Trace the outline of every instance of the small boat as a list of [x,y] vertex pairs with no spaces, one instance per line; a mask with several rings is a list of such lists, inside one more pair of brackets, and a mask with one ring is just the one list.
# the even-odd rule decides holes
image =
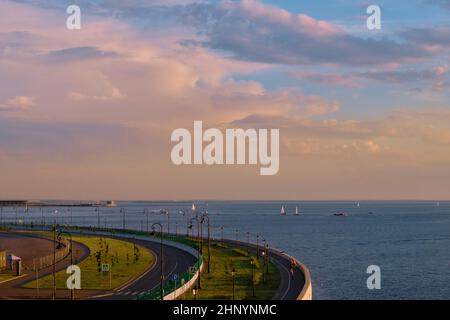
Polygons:
[[196,208],[194,203],[193,202],[191,209],[192,211],[196,211]]
[[281,216],[282,215],[286,215],[286,212],[283,204],[280,211]]
[[295,213],[295,215],[299,215],[300,213],[299,214],[299,210],[298,206],[296,206]]
[[169,214],[169,211],[166,209],[160,209],[160,211],[158,211],[162,214],[167,215]]
[[357,206],[358,207],[360,207],[360,203],[358,201]]
[[439,200],[436,204],[437,207],[440,207],[440,203]]
[[342,216],[346,216],[349,215],[345,212],[337,212],[339,213],[335,213],[332,215],[342,217]]

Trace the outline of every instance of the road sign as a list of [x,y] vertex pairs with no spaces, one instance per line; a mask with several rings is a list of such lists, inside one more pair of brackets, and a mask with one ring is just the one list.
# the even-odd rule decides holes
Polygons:
[[110,270],[110,265],[108,264],[102,264],[102,272],[109,272]]
[[189,268],[189,272],[191,275],[196,273],[197,271],[197,270],[196,266],[190,266]]

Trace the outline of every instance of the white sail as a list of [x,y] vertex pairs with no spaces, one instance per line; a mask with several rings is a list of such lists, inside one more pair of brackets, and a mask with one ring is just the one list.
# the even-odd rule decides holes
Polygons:
[[280,211],[281,216],[282,215],[286,215],[286,212],[283,204]]
[[298,206],[296,206],[295,213],[297,215],[299,215],[299,210]]
[[194,203],[193,202],[191,210],[194,211],[196,211],[196,208]]
[[357,206],[358,207],[360,207],[360,203],[358,201]]
[[440,202],[437,202],[436,205],[438,208],[440,206]]

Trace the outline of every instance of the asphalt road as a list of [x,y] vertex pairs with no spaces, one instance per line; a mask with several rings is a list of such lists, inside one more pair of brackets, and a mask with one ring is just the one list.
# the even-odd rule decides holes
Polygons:
[[[156,263],[143,274],[126,284],[115,290],[107,291],[77,290],[76,294],[77,298],[86,299],[126,300],[135,299],[139,295],[160,286],[160,264],[161,258],[160,247],[160,243],[141,239],[141,237],[121,236],[97,233],[97,235],[107,237],[128,241],[133,241],[155,253],[156,257]],[[295,267],[291,275],[291,267],[289,258],[278,251],[273,250],[269,250],[269,257],[271,261],[277,268],[281,275],[280,285],[273,297],[274,300],[295,300],[299,295],[303,288],[305,281],[304,276],[301,270]],[[163,251],[163,263],[164,277],[165,281],[169,281],[175,274],[180,275],[188,270],[190,266],[194,265],[196,261],[196,257],[180,249],[168,245],[164,245]],[[14,281],[15,291],[12,286],[2,286],[0,283],[0,298],[24,298],[26,294],[31,298],[35,298],[34,289],[28,289],[16,288],[20,285],[34,279],[27,279],[25,278],[20,281]],[[225,243],[247,250],[247,248],[256,253],[256,245],[225,239]],[[88,256],[88,251],[79,244],[74,244],[74,247],[79,246],[78,249],[82,256]],[[57,269],[62,270],[68,266],[70,261],[67,259],[58,264]],[[49,297],[51,290],[41,290],[41,297]],[[58,290],[59,299],[63,295],[61,291],[66,291],[63,296],[67,296],[68,290]],[[51,273],[51,268],[42,271],[43,275]],[[262,245],[258,248],[262,251]]]
[[[138,295],[152,289],[159,287],[160,283],[161,258],[160,245],[158,242],[148,241],[126,237],[103,235],[102,236],[128,241],[134,242],[152,251],[156,256],[156,262],[143,274],[129,282],[114,290],[109,291],[91,290],[76,290],[75,295],[77,299],[92,299],[125,300],[136,299]],[[52,295],[51,290],[47,289],[39,289],[39,298],[36,289],[31,289],[21,288],[20,286],[35,279],[35,274],[32,272],[26,276],[6,283],[0,284],[0,299],[51,299]],[[196,258],[192,255],[180,249],[168,245],[164,245],[163,250],[163,266],[165,282],[170,280],[174,274],[180,275],[188,270],[189,266],[195,265]],[[2,234],[4,239],[10,236],[18,243],[21,238],[24,244],[27,243],[41,244],[47,240],[39,238],[36,235],[10,232],[7,237],[5,233]],[[89,255],[89,249],[81,244],[74,242],[74,248],[78,253],[77,260],[81,261]],[[70,260],[68,257],[56,264],[56,271],[62,271],[70,265]],[[69,299],[70,290],[57,289],[57,299]],[[41,277],[52,274],[52,267],[48,267],[40,271],[39,276]]]
[[[280,273],[281,277],[280,285],[276,292],[272,298],[274,300],[296,300],[303,288],[305,283],[305,278],[303,272],[298,268],[293,268],[293,273],[291,274],[291,260],[281,252],[269,249],[269,260],[276,266]],[[248,249],[256,254],[256,244],[247,244],[243,242],[239,242],[232,240],[224,239],[224,243],[246,250]],[[260,254],[264,247],[259,246]]]
[[[113,292],[97,298],[112,300],[111,299],[123,300],[132,299],[136,299],[138,295],[152,289],[160,287],[161,263],[160,243],[135,239],[135,243],[140,245],[154,252],[156,256],[156,262],[151,269],[147,270],[144,274],[125,286],[119,288]],[[165,282],[170,281],[175,273],[179,276],[188,270],[188,268],[196,263],[196,257],[180,249],[167,245],[163,245],[163,269]],[[115,236],[110,237],[128,241],[131,239]]]

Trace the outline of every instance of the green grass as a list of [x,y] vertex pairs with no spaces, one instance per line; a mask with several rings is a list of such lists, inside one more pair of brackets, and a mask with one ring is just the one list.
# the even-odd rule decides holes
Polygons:
[[[85,245],[90,248],[90,256],[78,264],[81,270],[81,289],[93,289],[106,290],[118,287],[141,274],[151,266],[155,261],[155,255],[143,247],[137,245],[139,258],[135,260],[134,250],[135,246],[131,242],[96,236],[77,236],[72,239]],[[56,279],[57,288],[66,289],[66,281],[68,277],[65,270],[57,272]],[[100,263],[107,263],[111,265],[111,285],[110,278],[108,274],[104,274],[98,270],[98,261],[96,257],[100,253],[99,259]],[[52,285],[52,276],[48,276],[43,278],[39,279],[39,286],[42,288],[50,288]],[[35,281],[25,284],[24,287],[31,288],[37,287]]]
[[[235,300],[256,299],[271,299],[279,286],[280,282],[280,273],[272,263],[269,264],[269,272],[266,278],[266,284],[263,283],[263,260],[260,255],[258,262],[255,255],[249,256],[246,251],[241,249],[228,247],[219,243],[213,243],[211,247],[211,273],[207,275],[207,267],[208,248],[206,242],[203,246],[203,256],[205,260],[205,268],[201,278],[201,288],[197,295],[197,299],[202,300],[215,300],[222,299],[229,300],[233,298],[233,284],[231,272],[233,268],[236,270],[235,281]],[[252,282],[251,278],[252,270],[250,262],[251,257],[256,261],[254,277],[255,281],[255,297],[252,296]],[[181,299],[192,300],[194,297],[191,291],[184,295]]]

